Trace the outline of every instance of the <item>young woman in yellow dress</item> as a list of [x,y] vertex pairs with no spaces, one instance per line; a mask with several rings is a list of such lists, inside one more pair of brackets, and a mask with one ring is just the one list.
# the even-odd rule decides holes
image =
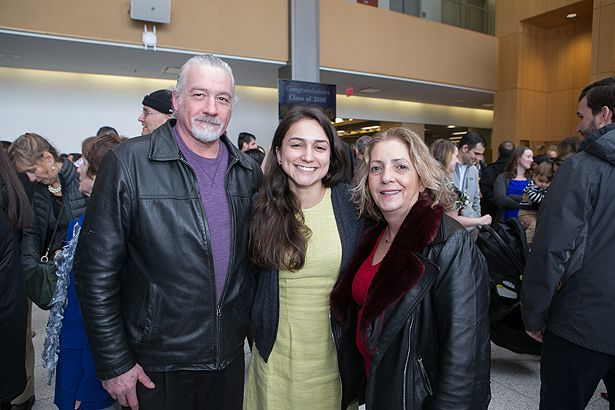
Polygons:
[[[352,403],[355,408],[359,390],[356,377],[341,377],[360,373],[360,358],[354,345],[354,335],[332,326],[329,311],[329,295],[341,272],[347,264],[361,233],[363,225],[351,201],[348,186],[339,183],[345,174],[343,155],[336,144],[341,144],[328,118],[317,109],[298,108],[290,111],[277,128],[266,162],[263,184],[255,200],[251,222],[251,258],[259,268],[257,289],[252,314],[255,346],[248,372],[246,410],[318,409],[327,410],[346,409]],[[341,380],[350,380],[344,387]]]

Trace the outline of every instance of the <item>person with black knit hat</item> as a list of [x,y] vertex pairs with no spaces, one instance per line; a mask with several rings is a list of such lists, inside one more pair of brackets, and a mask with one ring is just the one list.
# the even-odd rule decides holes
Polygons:
[[142,102],[143,108],[142,112],[138,118],[138,120],[142,125],[141,135],[146,135],[151,133],[172,118],[173,110],[171,99],[171,91],[164,89],[155,91],[144,97]]

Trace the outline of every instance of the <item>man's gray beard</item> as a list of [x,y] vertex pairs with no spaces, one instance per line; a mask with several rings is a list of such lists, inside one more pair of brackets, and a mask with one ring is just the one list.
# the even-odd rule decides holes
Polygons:
[[[204,129],[199,127],[193,123],[191,128],[192,134],[196,139],[202,142],[206,143],[215,141],[219,139],[222,133],[217,131]],[[210,125],[206,125],[207,128],[214,128]]]

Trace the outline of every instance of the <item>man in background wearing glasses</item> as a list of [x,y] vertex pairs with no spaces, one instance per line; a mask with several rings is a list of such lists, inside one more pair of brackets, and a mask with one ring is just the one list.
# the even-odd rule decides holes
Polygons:
[[155,91],[144,97],[142,102],[143,108],[138,120],[142,125],[141,135],[151,134],[155,130],[172,118],[173,114],[173,109],[171,99],[171,91],[164,89]]

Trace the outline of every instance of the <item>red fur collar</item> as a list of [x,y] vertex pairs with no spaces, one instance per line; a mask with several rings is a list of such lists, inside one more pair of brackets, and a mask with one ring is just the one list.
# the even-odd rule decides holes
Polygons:
[[[372,322],[389,306],[396,302],[417,284],[424,274],[424,265],[415,254],[421,251],[434,240],[439,229],[444,211],[444,207],[437,205],[432,208],[430,202],[425,199],[419,199],[413,207],[402,224],[388,252],[382,261],[379,269],[370,285],[362,318],[362,329]],[[331,294],[331,309],[333,315],[339,323],[348,328],[352,319],[350,311],[355,304],[352,298],[352,284],[354,276],[361,265],[370,254],[375,245],[380,233],[385,228],[384,224],[378,224],[367,229],[355,251],[352,259],[342,278]]]

